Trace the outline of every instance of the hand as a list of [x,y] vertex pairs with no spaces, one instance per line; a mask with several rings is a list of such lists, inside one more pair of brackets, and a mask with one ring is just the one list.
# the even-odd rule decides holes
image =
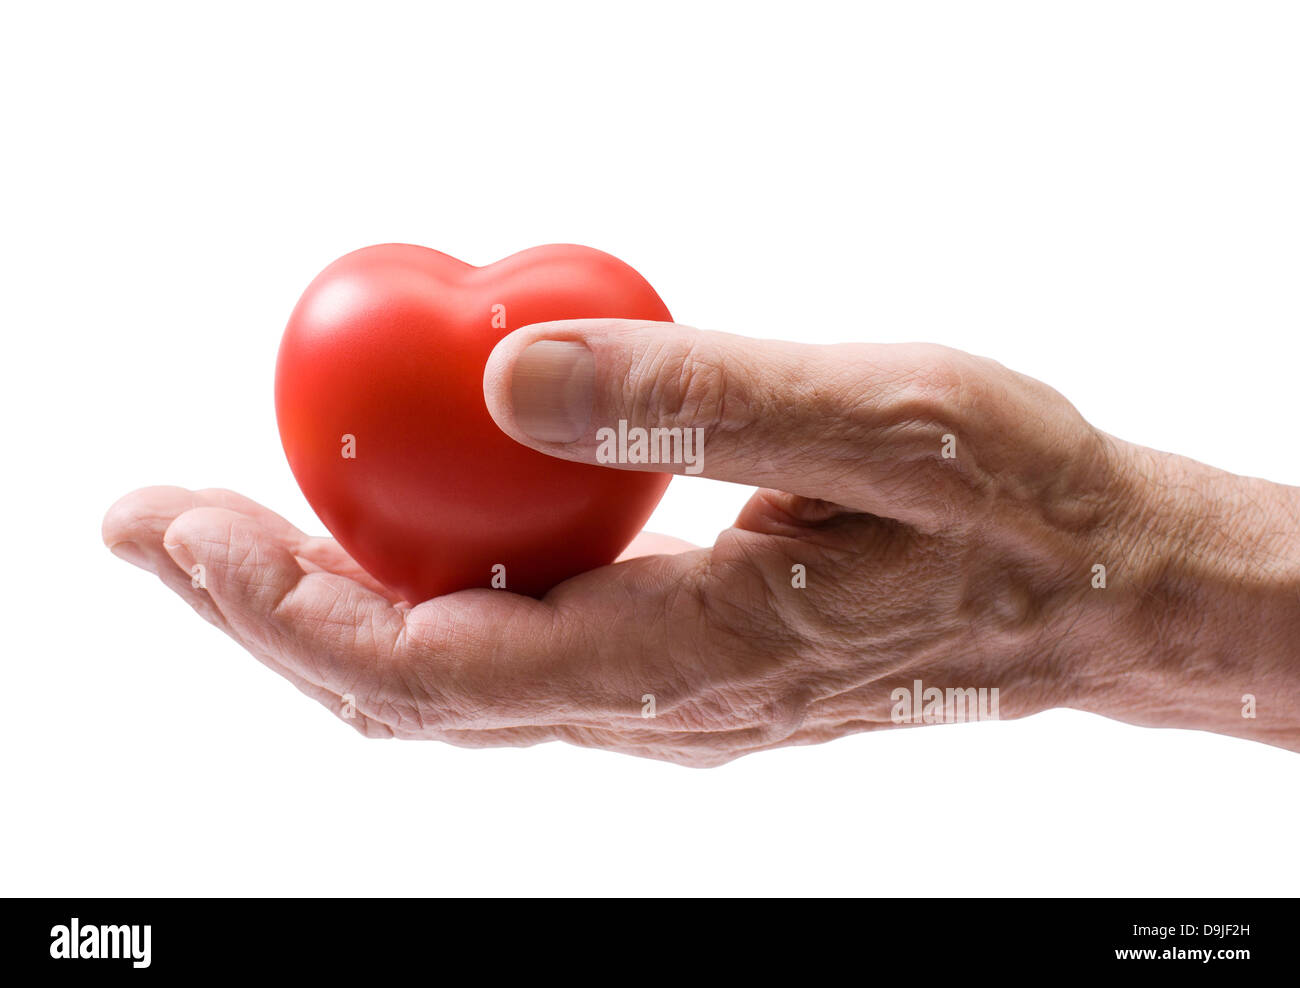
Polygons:
[[674,326],[593,320],[528,326],[499,343],[484,375],[487,404],[499,426],[518,441],[556,457],[598,463],[599,429],[619,425],[703,430],[702,475],[762,487],[710,550],[643,535],[622,561],[565,582],[540,601],[492,590],[465,591],[407,606],[374,582],[331,540],[308,537],[271,512],[231,492],[150,488],[119,500],[104,519],[104,540],[127,559],[149,570],[257,657],[369,736],[433,738],[467,746],[524,745],[555,739],[695,765],[713,765],[771,746],[822,742],[851,732],[938,720],[1020,717],[1060,705],[1087,709],[1146,725],[1203,728],[1300,749],[1295,643],[1300,641],[1300,506],[1295,489],[1244,478],[1126,444],[1089,426],[1062,395],[988,360],[930,345],[824,347],[760,341]]

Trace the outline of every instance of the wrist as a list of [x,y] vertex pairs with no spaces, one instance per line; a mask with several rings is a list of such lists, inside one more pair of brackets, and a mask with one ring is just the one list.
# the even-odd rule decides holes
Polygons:
[[1094,590],[1098,628],[1105,628],[1102,651],[1083,664],[1074,705],[1136,724],[1199,729],[1246,737],[1300,750],[1300,595],[1300,490],[1220,471],[1191,460],[1115,441],[1115,517],[1108,523],[1106,588]]

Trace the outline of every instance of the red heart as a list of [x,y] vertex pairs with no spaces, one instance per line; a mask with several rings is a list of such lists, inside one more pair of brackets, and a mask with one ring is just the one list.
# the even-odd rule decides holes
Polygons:
[[276,373],[276,411],[283,445],[296,480],[321,520],[349,554],[373,576],[412,603],[452,591],[504,582],[506,590],[538,596],[572,575],[612,562],[644,525],[668,484],[670,475],[627,471],[554,459],[518,444],[500,431],[488,414],[481,391],[485,365],[493,346],[513,329],[546,320],[608,317],[671,321],[671,315],[649,284],[634,270],[610,255],[577,245],[535,247],[479,269],[428,248],[390,243],[358,250],[335,261],[310,284],[291,316],[280,347]]

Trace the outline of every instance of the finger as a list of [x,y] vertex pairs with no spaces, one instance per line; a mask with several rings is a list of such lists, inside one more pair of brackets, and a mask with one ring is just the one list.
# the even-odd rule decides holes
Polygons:
[[672,536],[647,532],[642,532],[634,538],[632,542],[618,558],[621,561],[649,555],[672,554],[694,550],[699,547],[686,541]]
[[349,578],[321,571],[307,572],[287,545],[262,522],[226,508],[200,507],[181,514],[169,526],[162,541],[168,554],[184,571],[194,573],[240,641],[273,657],[274,662],[305,681],[337,695],[349,694],[360,698],[379,693],[386,657],[392,657],[403,628],[402,616],[388,600]]
[[308,572],[324,571],[355,580],[394,602],[400,598],[360,567],[333,538],[307,535],[282,516],[257,502],[236,492],[223,489],[206,489],[192,492],[189,507],[220,507],[236,511],[256,521],[272,535],[282,541],[299,560]]
[[393,604],[402,602],[402,596],[384,585],[357,564],[333,538],[307,537],[292,546],[291,550],[307,572],[320,572],[334,574],[356,582]]
[[291,542],[302,541],[308,537],[282,517],[248,498],[229,490],[213,489],[194,491],[174,486],[157,486],[139,489],[120,498],[106,513],[102,527],[103,540],[111,547],[127,541],[161,545],[161,536],[173,519],[184,511],[203,506],[221,507],[236,511],[258,520],[268,531]]
[[999,485],[980,468],[980,457],[947,452],[1007,442],[1028,416],[1005,367],[943,347],[920,345],[861,345],[817,346],[753,339],[662,323],[615,320],[581,320],[528,325],[498,343],[485,369],[484,398],[497,425],[521,443],[553,456],[629,469],[693,474],[790,492],[920,524],[950,519]]
[[152,487],[132,492],[115,503],[106,514],[102,528],[103,539],[118,556],[154,574],[205,619],[234,639],[261,661],[288,680],[298,689],[349,722],[356,730],[369,737],[393,736],[391,728],[365,715],[334,693],[304,679],[277,661],[261,642],[246,638],[233,628],[211,595],[191,571],[178,565],[163,546],[164,533],[175,518],[195,506],[222,505],[254,515],[268,530],[268,537],[284,539],[293,544],[303,538],[302,533],[282,518],[234,492],[219,490],[190,491],[179,487]]
[[137,490],[118,500],[106,514],[102,527],[103,540],[119,557],[161,576],[167,583],[172,565],[162,545],[162,536],[170,522],[185,511],[199,507],[220,507],[236,511],[259,522],[268,532],[285,543],[309,571],[321,570],[335,573],[355,580],[395,602],[398,597],[363,570],[333,539],[309,536],[278,514],[251,499],[230,490],[208,489],[193,491],[173,486],[158,486]]
[[200,589],[191,573],[178,567],[163,547],[163,535],[176,516],[196,505],[196,493],[177,487],[150,487],[131,492],[118,500],[107,511],[102,523],[102,538],[113,553],[128,562],[155,575],[206,620],[231,635],[229,625],[208,594]]
[[785,738],[773,741],[766,741],[750,747],[736,750],[732,754],[733,758],[781,747],[818,745],[855,734],[877,731],[895,726],[888,722],[851,718],[832,724],[821,723],[799,729]]
[[[900,433],[900,383],[879,359],[884,348],[861,347],[851,361],[842,350],[705,332],[672,324],[615,320],[582,320],[531,325],[508,336],[495,347],[485,371],[485,397],[496,424],[518,441],[554,456],[637,470],[671,471],[772,488],[857,506],[873,496],[865,466],[873,457],[897,471],[899,459],[939,453],[939,439]],[[633,429],[646,430],[640,449]]]

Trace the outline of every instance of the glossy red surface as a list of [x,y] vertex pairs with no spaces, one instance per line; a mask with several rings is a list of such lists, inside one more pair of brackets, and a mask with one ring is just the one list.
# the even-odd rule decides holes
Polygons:
[[[628,265],[600,251],[573,245],[538,246],[479,269],[420,246],[391,244],[365,248],[336,260],[312,282],[293,311],[282,341],[276,369],[276,407],[281,439],[295,478],[322,521],[348,552],[370,573],[412,603],[456,590],[491,586],[494,565],[504,565],[507,590],[537,596],[572,575],[611,562],[643,526],[670,481],[668,476],[561,461],[520,445],[500,431],[488,414],[481,389],[485,363],[494,345],[509,332],[527,324],[558,319],[609,317],[672,321],[668,310],[648,283]],[[355,458],[344,458],[345,436],[354,437]]]

